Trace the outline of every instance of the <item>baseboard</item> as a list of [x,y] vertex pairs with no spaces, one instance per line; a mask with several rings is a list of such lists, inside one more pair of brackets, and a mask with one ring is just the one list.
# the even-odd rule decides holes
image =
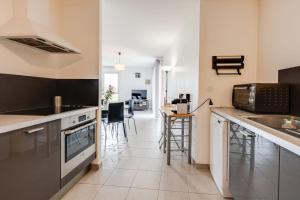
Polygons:
[[91,170],[95,170],[95,171],[99,170],[102,166],[102,162],[97,163],[93,162],[92,164],[91,162]]
[[202,164],[196,163],[194,159],[193,158],[192,163],[197,169],[210,169],[210,165],[208,164]]
[[88,173],[88,170],[89,172],[91,167],[90,165],[88,166],[82,170],[68,183],[62,188],[51,198],[49,199],[52,200],[59,200],[69,191],[79,182],[84,175]]
[[59,200],[70,190],[79,182],[81,178],[91,170],[95,170],[95,171],[99,170],[102,166],[102,162],[97,163],[93,162],[95,163],[92,163],[88,166],[82,170],[68,183],[62,188],[61,188],[59,192],[53,196],[50,200]]

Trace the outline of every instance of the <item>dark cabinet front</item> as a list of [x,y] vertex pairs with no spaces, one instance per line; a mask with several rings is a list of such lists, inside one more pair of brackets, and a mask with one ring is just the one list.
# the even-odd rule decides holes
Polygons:
[[299,200],[300,198],[300,156],[297,155],[281,147],[280,150],[280,180],[279,195],[279,199],[282,200]]
[[60,122],[58,121],[51,122],[10,132],[6,133],[0,134],[0,199],[15,200],[47,200],[60,190]]
[[231,124],[230,143],[230,164],[229,168],[230,180],[230,189],[235,200],[278,200],[278,193],[279,155],[279,146],[260,136],[250,132],[235,124]]

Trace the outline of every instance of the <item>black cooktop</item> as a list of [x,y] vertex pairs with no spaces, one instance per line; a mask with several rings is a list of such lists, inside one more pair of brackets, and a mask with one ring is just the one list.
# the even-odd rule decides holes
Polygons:
[[9,112],[3,113],[1,114],[12,115],[32,115],[45,116],[62,113],[65,112],[72,111],[84,108],[86,108],[86,106],[64,106],[60,107],[49,107],[39,108],[24,110]]

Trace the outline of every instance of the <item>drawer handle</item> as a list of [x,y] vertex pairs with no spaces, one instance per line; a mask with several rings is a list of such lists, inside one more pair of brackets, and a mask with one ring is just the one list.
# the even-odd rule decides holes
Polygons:
[[27,134],[31,134],[42,131],[46,128],[42,127],[39,127],[41,128],[39,128],[32,129],[24,132]]

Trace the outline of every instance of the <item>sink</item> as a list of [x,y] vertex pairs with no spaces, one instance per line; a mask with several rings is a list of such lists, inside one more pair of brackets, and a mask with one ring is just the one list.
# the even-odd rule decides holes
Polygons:
[[245,117],[248,119],[255,122],[269,127],[285,133],[296,137],[300,138],[300,119],[299,117],[283,115],[276,115],[272,116],[265,116]]

